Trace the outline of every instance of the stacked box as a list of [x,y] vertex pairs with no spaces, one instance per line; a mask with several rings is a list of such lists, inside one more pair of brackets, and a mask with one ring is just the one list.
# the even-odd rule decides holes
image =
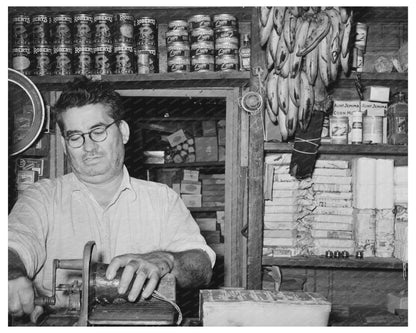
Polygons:
[[182,177],[179,183],[173,183],[172,188],[178,193],[179,193],[182,199],[187,207],[202,207],[201,183],[198,179],[199,171],[193,170],[183,170],[181,173]]
[[393,210],[389,209],[376,209],[376,234],[375,253],[376,257],[381,257],[386,258],[393,257],[394,247],[394,214]]
[[200,174],[200,177],[202,185],[202,207],[223,207],[225,204],[225,174]]
[[397,205],[395,209],[395,224],[394,247],[394,257],[400,259],[404,262],[408,262],[408,210],[407,206]]

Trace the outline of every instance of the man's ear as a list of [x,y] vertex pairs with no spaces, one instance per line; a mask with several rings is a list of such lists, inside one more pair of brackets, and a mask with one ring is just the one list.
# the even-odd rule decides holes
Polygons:
[[61,143],[63,147],[64,152],[65,156],[67,153],[65,140],[63,136],[61,135],[60,134]]
[[123,143],[125,144],[127,143],[129,139],[130,133],[129,125],[123,120],[121,120],[119,126],[120,130],[122,134],[123,139]]

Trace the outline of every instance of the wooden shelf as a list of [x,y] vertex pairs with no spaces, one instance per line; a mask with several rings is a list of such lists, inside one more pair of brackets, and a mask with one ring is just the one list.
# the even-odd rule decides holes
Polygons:
[[399,72],[384,73],[368,72],[356,73],[354,72],[347,76],[343,73],[333,85],[334,88],[355,88],[355,81],[358,75],[361,82],[364,86],[368,85],[372,85],[391,86],[392,85],[400,87],[400,89],[407,89],[408,85],[408,73],[397,73]]
[[151,168],[185,168],[206,167],[225,167],[225,162],[223,161],[216,161],[212,162],[203,162],[183,163],[176,163],[156,164],[144,164],[145,167],[150,169]]
[[396,258],[380,258],[372,257],[361,259],[352,258],[344,259],[337,259],[333,258],[329,259],[322,256],[296,257],[271,257],[263,256],[262,263],[264,265],[273,265],[289,267],[302,267],[325,268],[340,268],[363,269],[403,270],[403,262]]
[[214,207],[188,207],[189,211],[194,212],[207,212],[220,211],[224,211],[225,209],[225,207],[223,206],[218,206]]
[[[324,154],[349,155],[387,155],[404,156],[408,155],[408,146],[404,145],[371,144],[361,144],[357,145],[347,144],[321,144],[319,149],[319,153]],[[269,142],[264,142],[264,151],[268,153],[292,153],[294,143]]]

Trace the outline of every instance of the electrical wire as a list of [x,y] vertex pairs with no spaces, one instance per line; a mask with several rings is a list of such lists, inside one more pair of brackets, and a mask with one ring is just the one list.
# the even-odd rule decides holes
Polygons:
[[172,305],[178,313],[178,318],[176,324],[178,327],[181,323],[183,318],[182,313],[178,305],[173,301],[167,298],[159,292],[156,290],[154,290],[152,294],[152,296],[159,300],[164,301]]

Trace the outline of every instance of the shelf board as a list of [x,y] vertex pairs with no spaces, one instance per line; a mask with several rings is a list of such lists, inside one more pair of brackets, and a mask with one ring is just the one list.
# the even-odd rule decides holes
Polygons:
[[[404,156],[408,155],[408,146],[404,145],[371,144],[361,144],[357,145],[347,144],[328,144],[322,143],[319,149],[320,154],[352,155],[385,155]],[[265,152],[270,153],[291,153],[293,149],[293,143],[272,142],[264,142],[264,148]]]
[[212,162],[203,162],[183,163],[176,163],[156,164],[145,164],[143,165],[147,168],[181,168],[208,167],[225,167],[225,162],[223,161],[216,161]]
[[273,265],[289,267],[302,267],[325,268],[342,268],[365,269],[403,270],[403,262],[396,258],[380,258],[372,257],[361,259],[352,258],[344,259],[334,259],[336,258],[328,259],[323,256],[295,257],[271,257],[263,256],[262,263],[264,265]]
[[347,76],[343,73],[339,76],[338,80],[333,83],[333,88],[355,88],[355,80],[359,74],[361,82],[365,85],[381,85],[392,86],[390,85],[399,86],[402,88],[407,88],[408,84],[408,73],[401,73],[395,72],[387,73],[365,72],[360,73],[351,73]]
[[225,207],[223,206],[218,206],[214,207],[188,207],[189,211],[194,212],[207,212],[220,211],[224,211],[225,209]]
[[[200,73],[196,72],[178,73],[161,73],[141,74],[121,75],[117,74],[109,75],[93,75],[92,78],[103,82],[108,82],[114,85],[116,89],[154,89],[190,87],[190,88],[203,87],[239,87],[249,85],[250,72],[245,72],[231,71],[229,72],[208,72]],[[60,90],[66,84],[81,76],[77,75],[69,75],[67,76],[30,76],[30,78],[40,89],[51,90]]]

